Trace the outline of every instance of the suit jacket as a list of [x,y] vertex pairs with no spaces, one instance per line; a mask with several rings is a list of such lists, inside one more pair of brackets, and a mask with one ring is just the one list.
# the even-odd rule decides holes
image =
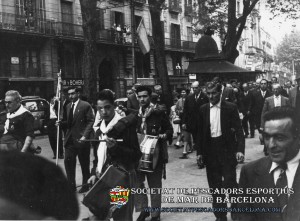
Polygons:
[[231,102],[237,104],[237,100],[234,90],[232,88],[224,87],[221,97],[221,100],[224,101]]
[[[230,102],[222,101],[221,104],[221,112],[220,114],[222,135],[225,141],[224,150],[224,154],[227,154],[229,156],[233,156],[235,153],[240,152],[244,153],[245,147],[245,140],[241,123],[236,105]],[[210,102],[200,107],[200,112],[198,112],[200,117],[198,122],[199,128],[197,136],[196,143],[197,155],[203,155],[204,159],[210,156],[210,151],[211,134],[210,127]]]
[[186,124],[188,132],[196,132],[197,130],[197,122],[198,114],[200,107],[204,104],[208,103],[209,101],[208,97],[202,92],[200,92],[200,95],[196,102],[195,98],[195,94],[188,95],[186,99],[184,104],[183,115],[182,123]]
[[251,91],[251,95],[250,110],[251,114],[255,115],[257,117],[261,117],[261,115],[264,104],[266,98],[272,96],[272,92],[271,92],[268,90],[267,89],[264,97],[263,97],[260,89],[256,90]]
[[93,129],[92,127],[94,122],[94,118],[95,118],[91,105],[87,102],[80,100],[79,101],[73,115],[73,119],[71,127],[69,129],[67,123],[69,118],[69,114],[71,107],[72,102],[71,102],[66,106],[66,110],[64,113],[63,123],[62,124],[65,129],[66,127],[66,132],[64,142],[65,145],[72,136],[73,141],[75,142],[83,136],[87,138],[89,138]]
[[290,92],[289,96],[290,102],[292,107],[296,107],[296,99],[298,87],[297,86],[293,88],[290,90]]
[[239,102],[238,103],[239,111],[245,115],[250,109],[251,97],[251,93],[248,91],[247,95],[244,94],[244,91],[241,91],[239,94],[239,100],[238,98]]
[[[271,197],[274,199],[274,203],[243,203],[238,205],[243,208],[270,208],[279,207],[277,195],[275,194],[246,194],[245,191],[246,188],[275,188],[273,173],[269,173],[272,163],[269,157],[265,157],[258,160],[249,163],[243,166],[241,170],[240,178],[239,183],[239,187],[244,189],[242,196],[263,197]],[[239,220],[243,221],[300,221],[300,170],[298,166],[294,179],[293,186],[292,186],[294,193],[290,195],[288,204],[287,208],[287,216],[285,220],[281,219],[281,213],[268,212],[246,213],[239,213]]]
[[279,93],[283,96],[288,98],[289,96],[287,92],[287,90],[285,90],[285,89],[281,87],[281,92]]
[[[261,128],[263,128],[264,124],[263,119],[263,115],[268,111],[269,111],[275,107],[274,95],[270,97],[266,98],[264,104],[261,116]],[[281,95],[281,106],[290,106],[290,103],[289,99]]]
[[135,93],[131,94],[128,98],[127,103],[127,108],[129,112],[137,112],[135,111],[139,110],[139,100],[138,102],[137,97]]

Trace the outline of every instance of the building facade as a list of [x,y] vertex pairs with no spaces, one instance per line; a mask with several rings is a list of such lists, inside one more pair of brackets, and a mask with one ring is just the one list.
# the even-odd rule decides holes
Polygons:
[[[37,95],[45,98],[56,91],[57,80],[57,73],[61,70],[63,80],[78,79],[83,79],[81,72],[81,67],[83,52],[83,41],[82,20],[79,0],[0,0],[0,54],[0,94],[1,98],[8,89],[17,89],[24,95]],[[101,1],[98,5],[100,28],[97,37],[97,61],[98,65],[97,82],[97,91],[105,88],[109,88],[115,91],[118,97],[125,96],[126,89],[132,86],[132,60],[131,47],[132,37],[130,31],[131,25],[131,10],[129,1],[119,0],[112,0],[108,1]],[[195,39],[192,33],[191,18],[190,13],[192,9],[190,0],[169,0],[165,2],[170,6],[162,14],[162,20],[164,24],[166,57],[170,82],[173,87],[183,86],[188,83],[188,78],[183,74],[187,66],[187,61],[194,53]],[[135,50],[136,58],[135,62],[138,81],[145,84],[152,85],[160,82],[155,72],[154,53],[153,49],[148,53],[144,55],[136,44]],[[151,43],[152,28],[148,0],[134,0],[135,6],[134,24],[136,29],[142,22],[146,29]]]

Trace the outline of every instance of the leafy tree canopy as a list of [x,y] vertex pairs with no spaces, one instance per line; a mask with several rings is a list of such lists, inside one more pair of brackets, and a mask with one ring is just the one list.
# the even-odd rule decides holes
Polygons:
[[285,66],[290,68],[293,60],[297,60],[300,59],[300,31],[296,32],[295,32],[288,35],[285,35],[283,39],[278,46],[276,52],[276,63],[281,63]]

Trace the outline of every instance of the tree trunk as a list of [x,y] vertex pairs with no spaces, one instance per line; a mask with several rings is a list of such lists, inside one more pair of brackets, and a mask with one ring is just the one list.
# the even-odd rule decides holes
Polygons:
[[161,7],[164,1],[157,1],[151,0],[151,4],[149,0],[150,8],[150,12],[152,24],[152,34],[154,42],[155,54],[155,60],[156,70],[161,81],[163,92],[165,99],[167,107],[170,108],[173,104],[173,99],[170,85],[169,80],[167,68],[165,52],[165,40],[163,30],[163,26],[162,28],[160,19],[161,13]]
[[80,0],[81,9],[82,17],[82,24],[84,40],[84,50],[82,62],[82,75],[84,79],[84,89],[83,93],[87,96],[89,100],[95,102],[96,98],[96,94],[95,91],[97,87],[96,75],[97,71],[96,54],[97,56],[97,45],[96,40],[97,36],[97,32],[99,28],[99,18],[97,10],[97,0]]

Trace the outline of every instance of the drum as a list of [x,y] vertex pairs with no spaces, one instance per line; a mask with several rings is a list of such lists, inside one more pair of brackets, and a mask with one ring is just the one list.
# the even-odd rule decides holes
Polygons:
[[95,215],[102,220],[108,220],[106,219],[110,214],[110,210],[113,205],[113,200],[110,194],[111,190],[119,186],[126,188],[131,188],[130,183],[130,179],[127,171],[121,168],[110,165],[105,171],[96,184],[91,188],[83,199],[82,203]]
[[155,169],[158,161],[159,155],[158,141],[158,137],[156,136],[146,135],[145,134],[143,139],[140,138],[144,136],[143,135],[139,135],[139,140],[142,140],[140,144],[141,152],[142,152],[142,156],[139,163],[139,170],[145,172],[154,172]]

